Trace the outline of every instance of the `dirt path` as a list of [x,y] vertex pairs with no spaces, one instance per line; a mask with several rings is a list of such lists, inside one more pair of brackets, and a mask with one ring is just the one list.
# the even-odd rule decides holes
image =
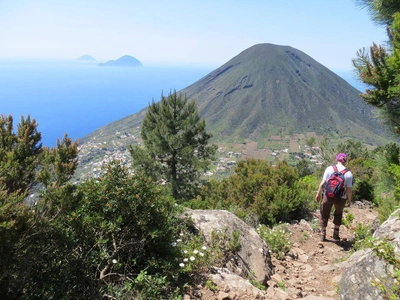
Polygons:
[[285,291],[281,297],[275,299],[294,299],[303,298],[310,295],[328,297],[331,299],[340,299],[338,284],[342,272],[341,263],[351,254],[352,244],[354,240],[354,231],[358,223],[365,225],[370,225],[377,219],[377,212],[361,203],[357,203],[346,209],[344,219],[349,214],[353,215],[354,219],[350,224],[349,228],[342,225],[340,229],[341,242],[336,242],[332,239],[333,227],[332,220],[329,221],[327,231],[327,241],[321,242],[315,225],[319,212],[314,213],[315,221],[311,223],[302,221],[297,224],[289,225],[293,247],[285,259],[280,261],[273,259],[273,263],[275,267],[275,273],[272,278],[274,289],[280,288]]

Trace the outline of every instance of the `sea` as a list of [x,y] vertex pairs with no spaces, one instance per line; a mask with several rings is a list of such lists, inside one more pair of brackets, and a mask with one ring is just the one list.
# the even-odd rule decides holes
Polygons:
[[148,106],[153,101],[160,101],[162,93],[165,97],[174,90],[178,91],[192,84],[212,71],[214,67],[194,66],[153,66],[131,67],[101,67],[92,62],[70,61],[32,61],[0,60],[0,115],[13,115],[15,131],[21,116],[35,118],[38,124],[38,129],[42,134],[42,145],[50,147],[55,147],[57,139],[62,139],[65,133],[73,140],[78,139],[105,125],[135,113]]
[[[55,147],[57,139],[61,140],[66,133],[73,140],[81,138],[99,128],[112,122],[135,113],[146,107],[153,101],[160,101],[162,93],[166,96],[174,90],[178,91],[194,83],[219,66],[157,66],[127,67],[99,67],[96,62],[77,61],[9,60],[0,60],[0,115],[12,115],[14,119],[14,130],[16,128],[21,116],[35,118],[38,124],[38,129],[42,134],[42,145],[50,147]],[[338,72],[336,73],[358,89],[363,89],[350,72]]]

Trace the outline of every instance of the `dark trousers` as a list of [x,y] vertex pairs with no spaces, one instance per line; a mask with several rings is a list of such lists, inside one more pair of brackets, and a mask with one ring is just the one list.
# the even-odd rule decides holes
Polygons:
[[319,225],[322,227],[327,227],[328,222],[330,214],[333,205],[335,207],[333,215],[334,216],[333,223],[336,225],[340,226],[342,223],[343,211],[346,203],[346,199],[340,199],[328,198],[324,193],[323,198],[320,207],[320,214]]

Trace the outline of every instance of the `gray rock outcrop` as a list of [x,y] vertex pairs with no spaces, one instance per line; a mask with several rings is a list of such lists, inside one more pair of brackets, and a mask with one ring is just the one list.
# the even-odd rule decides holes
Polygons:
[[206,242],[211,242],[213,231],[220,232],[226,229],[229,236],[235,231],[240,233],[240,241],[241,247],[237,254],[235,259],[229,262],[226,266],[230,271],[246,279],[247,279],[251,273],[254,279],[264,284],[268,281],[273,273],[273,267],[268,247],[264,241],[259,236],[255,230],[230,212],[222,210],[193,210],[187,209],[186,214],[193,219],[195,228],[204,235]]
[[[347,266],[343,273],[340,283],[340,292],[342,300],[375,300],[386,299],[379,289],[379,285],[383,286],[389,291],[391,291],[393,280],[393,266],[376,256],[372,249],[361,250],[353,254],[346,262]],[[373,235],[374,239],[389,241],[393,246],[396,257],[400,257],[400,222],[399,215],[400,209],[398,209],[377,229]],[[378,283],[373,285],[373,282]]]

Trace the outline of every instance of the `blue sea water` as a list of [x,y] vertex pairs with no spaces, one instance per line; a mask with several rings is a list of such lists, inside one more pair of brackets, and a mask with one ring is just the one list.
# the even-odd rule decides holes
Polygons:
[[210,67],[166,67],[145,66],[136,68],[122,67],[100,67],[95,63],[72,61],[4,61],[0,62],[0,114],[13,116],[15,128],[21,116],[35,118],[38,124],[38,129],[42,134],[42,144],[51,147],[56,145],[57,137],[61,140],[65,133],[74,140],[84,136],[107,124],[137,112],[146,107],[154,100],[159,101],[163,92],[166,97],[171,91],[183,89],[214,70]]

